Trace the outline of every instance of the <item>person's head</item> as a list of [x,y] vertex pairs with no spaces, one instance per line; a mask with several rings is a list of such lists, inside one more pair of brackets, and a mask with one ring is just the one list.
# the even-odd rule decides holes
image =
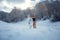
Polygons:
[[32,13],[32,17],[35,17],[34,13],[33,15]]

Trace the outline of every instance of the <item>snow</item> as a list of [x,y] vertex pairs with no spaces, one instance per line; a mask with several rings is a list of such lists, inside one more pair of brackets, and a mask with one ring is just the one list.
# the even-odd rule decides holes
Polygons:
[[7,23],[0,21],[0,40],[60,40],[60,22],[53,23],[48,20],[42,21],[43,20],[37,21],[36,20],[37,26],[35,30],[32,26],[32,24],[30,25],[28,24],[28,20],[27,19],[21,22],[15,23]]

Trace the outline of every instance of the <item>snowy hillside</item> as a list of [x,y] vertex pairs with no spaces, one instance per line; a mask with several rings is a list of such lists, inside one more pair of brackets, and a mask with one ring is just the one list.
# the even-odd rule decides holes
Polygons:
[[7,23],[0,21],[0,40],[60,40],[60,22],[52,23],[48,20],[42,21],[37,21],[37,27],[38,28],[34,29],[31,27],[33,26],[28,24],[28,20],[26,20],[21,22],[15,23]]

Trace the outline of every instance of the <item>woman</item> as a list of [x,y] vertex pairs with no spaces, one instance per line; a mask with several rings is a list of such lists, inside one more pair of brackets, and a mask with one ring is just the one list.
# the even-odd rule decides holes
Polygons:
[[33,24],[33,28],[36,28],[36,19],[35,15],[32,16]]

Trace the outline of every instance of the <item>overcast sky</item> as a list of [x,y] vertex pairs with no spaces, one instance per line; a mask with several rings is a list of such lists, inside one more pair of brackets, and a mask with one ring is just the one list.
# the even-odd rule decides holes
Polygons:
[[0,10],[4,10],[7,11],[5,10],[9,11],[15,6],[18,8],[25,9],[29,7],[32,8],[32,6],[33,6],[40,1],[42,0],[0,0]]

